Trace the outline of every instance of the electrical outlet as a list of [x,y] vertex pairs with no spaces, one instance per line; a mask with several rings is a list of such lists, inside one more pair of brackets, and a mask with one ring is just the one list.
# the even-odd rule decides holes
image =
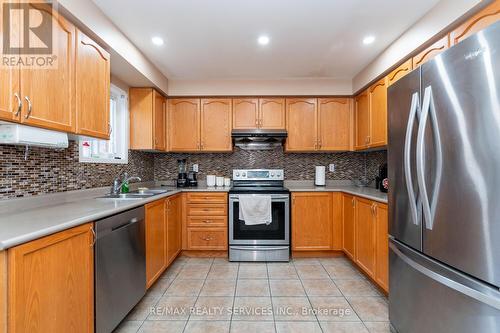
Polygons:
[[329,171],[331,172],[335,172],[335,164],[329,164]]
[[198,164],[194,164],[193,163],[192,168],[194,172],[198,172]]

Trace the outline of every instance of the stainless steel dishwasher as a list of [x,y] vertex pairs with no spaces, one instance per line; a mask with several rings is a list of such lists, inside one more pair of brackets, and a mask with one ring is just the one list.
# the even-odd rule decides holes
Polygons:
[[95,254],[95,319],[96,333],[110,333],[146,293],[145,253],[144,207],[139,207],[95,222],[96,235]]

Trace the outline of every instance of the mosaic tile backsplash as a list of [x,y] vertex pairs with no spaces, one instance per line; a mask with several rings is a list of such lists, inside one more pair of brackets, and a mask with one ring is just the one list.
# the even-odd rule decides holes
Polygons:
[[220,154],[155,154],[154,159],[154,168],[155,180],[171,180],[177,178],[177,159],[186,158],[189,164],[199,163],[199,180],[205,180],[207,174],[214,174],[219,176],[232,177],[232,170],[239,168],[276,168],[285,170],[285,179],[290,180],[314,180],[315,166],[320,165],[327,166],[331,163],[335,164],[335,173],[327,172],[326,177],[330,180],[348,180],[365,176],[373,180],[378,173],[378,167],[382,164],[387,162],[386,150],[362,153],[354,152],[330,153],[285,154],[281,148],[265,151],[246,151],[235,147],[232,153]]
[[126,171],[131,175],[136,175],[147,181],[153,180],[154,174],[154,157],[152,153],[129,151],[128,164],[79,163],[78,158],[78,143],[71,141],[69,148],[62,150],[39,148],[30,148],[28,158],[24,161],[24,147],[0,145],[0,199],[4,199],[50,193],[107,186],[111,186],[113,179],[118,175]]
[[5,199],[74,190],[110,186],[115,176],[124,172],[141,177],[143,181],[160,180],[174,180],[177,176],[177,159],[186,158],[190,164],[199,163],[199,179],[204,181],[207,174],[231,177],[232,168],[284,168],[286,180],[314,180],[314,166],[334,163],[336,168],[335,173],[327,172],[327,180],[347,180],[364,176],[373,179],[377,174],[379,165],[387,161],[386,151],[359,153],[350,152],[321,154],[284,154],[282,148],[269,151],[246,151],[235,147],[233,153],[223,154],[177,154],[167,153],[163,154],[133,151],[129,151],[129,161],[127,165],[115,164],[78,163],[78,144],[70,140],[69,149],[61,150],[38,148],[30,148],[28,160],[24,161],[24,147],[0,145],[0,199]]

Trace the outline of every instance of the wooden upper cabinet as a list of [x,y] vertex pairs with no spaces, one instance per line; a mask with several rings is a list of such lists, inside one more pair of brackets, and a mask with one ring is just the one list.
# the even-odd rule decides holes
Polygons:
[[60,232],[8,249],[8,332],[13,333],[76,332],[85,333],[90,333],[94,331],[94,267],[92,222]]
[[170,99],[168,103],[168,129],[170,150],[175,152],[192,151],[200,151],[200,99]]
[[81,32],[77,30],[76,63],[76,101],[77,127],[76,132],[80,134],[104,139],[108,139],[111,132],[110,117],[110,54],[88,37]]
[[374,277],[376,260],[375,255],[375,234],[376,230],[374,220],[374,203],[369,200],[357,197],[355,205],[355,261],[370,277]]
[[342,194],[342,219],[343,229],[342,248],[348,257],[355,261],[355,200],[354,196],[347,194]]
[[285,99],[281,98],[260,98],[259,101],[259,128],[264,129],[285,129],[286,127]]
[[158,200],[145,205],[145,236],[146,270],[146,287],[149,288],[158,278],[167,267],[167,234],[166,217],[165,200]]
[[375,280],[387,293],[389,290],[389,252],[388,229],[388,212],[387,205],[378,203],[374,203],[374,212],[376,224],[376,259]]
[[258,128],[259,124],[259,99],[246,98],[248,99],[233,99],[233,129],[254,129]]
[[318,100],[318,126],[319,130],[318,137],[318,144],[319,150],[326,151],[342,151],[349,150],[351,145],[351,116],[352,100],[349,98],[322,98]]
[[297,251],[331,250],[333,246],[332,202],[332,193],[304,192],[300,193],[292,193],[292,228],[292,250]]
[[388,82],[388,86],[392,85],[393,84],[398,80],[407,74],[411,72],[413,68],[412,63],[412,58],[410,58],[388,74],[387,77]]
[[368,148],[369,143],[370,139],[370,119],[369,100],[368,91],[365,91],[355,97],[355,139],[354,146],[355,150],[365,149]]
[[412,68],[414,69],[420,66],[426,62],[432,59],[437,55],[449,48],[449,36],[447,35],[442,38],[438,40],[431,45],[426,48],[412,58]]
[[370,119],[370,125],[369,148],[387,145],[387,81],[384,77],[369,88]]
[[166,142],[166,128],[165,124],[166,118],[166,101],[164,97],[152,88],[130,88],[129,92],[130,114],[130,149],[155,150],[165,151],[167,147]]
[[200,146],[202,151],[221,152],[232,151],[231,125],[232,123],[232,103],[231,99],[202,99],[201,104],[201,141]]
[[160,94],[157,91],[153,90],[154,105],[153,106],[153,146],[155,150],[163,151],[167,150],[166,127],[166,99]]
[[451,45],[455,45],[466,38],[475,33],[500,20],[500,1],[496,0],[487,6],[470,18],[465,22],[455,29],[450,33],[450,41]]
[[286,112],[288,136],[286,142],[286,151],[311,151],[316,150],[318,145],[317,130],[317,100],[312,98],[307,99],[297,98],[286,99]]
[[21,121],[25,124],[68,132],[75,132],[76,128],[75,105],[75,82],[74,78],[75,50],[75,40],[76,30],[74,26],[55,11],[51,11],[44,5],[36,4],[46,19],[52,19],[53,36],[57,39],[53,44],[53,52],[56,57],[57,65],[50,69],[43,68],[37,69],[29,68],[21,69],[21,91],[24,104]]
[[181,241],[182,219],[182,196],[179,194],[174,196],[166,198],[167,222],[167,264],[169,265],[177,256],[181,250]]

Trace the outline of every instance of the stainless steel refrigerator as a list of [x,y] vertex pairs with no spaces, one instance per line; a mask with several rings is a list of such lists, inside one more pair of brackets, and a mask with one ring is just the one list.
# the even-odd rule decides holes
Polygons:
[[390,275],[389,314],[392,325],[400,333],[425,332],[481,333],[500,332],[500,67],[500,23],[496,23],[456,45],[401,79],[388,89],[388,112],[389,134],[388,155],[389,171]]

